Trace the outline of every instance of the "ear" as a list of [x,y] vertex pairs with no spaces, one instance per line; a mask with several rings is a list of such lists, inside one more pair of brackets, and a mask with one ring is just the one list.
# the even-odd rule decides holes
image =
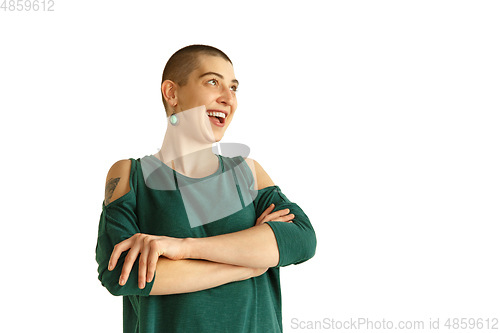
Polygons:
[[177,103],[177,84],[174,82],[170,80],[164,80],[161,86],[162,93],[165,100],[172,106],[176,105]]

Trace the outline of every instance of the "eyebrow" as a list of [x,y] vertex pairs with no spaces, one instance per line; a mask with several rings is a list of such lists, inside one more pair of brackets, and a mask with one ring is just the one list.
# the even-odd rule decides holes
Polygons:
[[[203,74],[198,78],[202,78],[203,76],[210,75],[214,75],[222,79],[224,79],[223,75],[220,74],[215,72],[207,72]],[[234,79],[235,80],[230,81],[237,84],[238,86],[239,84],[238,80]]]

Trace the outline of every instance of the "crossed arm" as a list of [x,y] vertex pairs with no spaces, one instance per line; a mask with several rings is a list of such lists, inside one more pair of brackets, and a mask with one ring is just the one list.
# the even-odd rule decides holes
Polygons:
[[[135,262],[139,259],[139,275],[138,284],[140,289],[144,289],[146,282],[154,282],[150,295],[161,295],[190,292],[212,288],[230,282],[243,280],[263,274],[270,267],[277,266],[279,259],[279,253],[275,236],[271,227],[263,222],[271,221],[292,222],[293,216],[287,208],[271,213],[274,207],[270,205],[257,220],[254,227],[234,233],[202,238],[189,238],[181,239],[172,237],[148,235],[139,233],[119,243],[114,248],[108,266],[109,271],[115,269],[120,256],[125,251],[130,250],[124,260],[119,282],[121,286],[125,284]],[[113,201],[130,190],[127,177],[130,173],[130,161],[117,162],[110,170],[108,174],[106,196],[106,203]],[[258,185],[259,189],[274,185],[271,179],[257,162],[247,159]]]
[[257,225],[251,228],[234,233],[204,238],[187,238],[183,239],[161,236],[138,234],[116,245],[111,256],[108,269],[113,270],[122,252],[129,250],[124,262],[119,281],[119,285],[125,285],[135,261],[139,259],[139,272],[138,285],[140,289],[144,289],[146,282],[151,282],[157,273],[150,295],[159,295],[190,292],[207,289],[231,282],[258,276],[266,272],[268,268],[277,265],[279,258],[278,250],[273,231],[267,224],[263,224],[265,219],[276,219],[290,220],[292,214],[286,215],[286,212],[279,211],[269,214],[273,207],[271,206],[257,221]]

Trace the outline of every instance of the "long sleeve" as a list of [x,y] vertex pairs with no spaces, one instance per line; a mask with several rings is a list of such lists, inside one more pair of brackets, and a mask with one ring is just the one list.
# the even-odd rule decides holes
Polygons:
[[260,189],[254,201],[256,216],[260,216],[263,212],[272,203],[276,204],[273,212],[287,208],[290,209],[290,213],[294,214],[293,223],[287,223],[275,221],[266,222],[272,229],[275,235],[279,252],[279,261],[277,267],[281,267],[293,264],[299,264],[310,259],[314,256],[317,244],[315,232],[310,222],[308,217],[298,205],[292,202],[282,193],[280,188],[276,185]]
[[[128,251],[122,253],[115,268],[111,271],[108,270],[108,265],[111,254],[115,245],[139,232],[137,216],[135,212],[136,204],[136,196],[132,185],[130,191],[123,196],[105,206],[103,202],[98,231],[98,237],[96,249],[96,260],[98,264],[98,277],[104,287],[106,287],[110,293],[116,296],[123,295],[132,295],[147,296],[150,294],[154,281],[148,282],[143,290],[138,287],[138,260],[136,260],[131,271],[129,278],[124,286],[120,286],[118,282],[122,269],[124,261]],[[131,171],[131,179],[133,176],[133,171]]]

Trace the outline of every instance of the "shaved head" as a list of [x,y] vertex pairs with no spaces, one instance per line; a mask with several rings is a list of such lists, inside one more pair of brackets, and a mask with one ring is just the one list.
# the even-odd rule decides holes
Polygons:
[[[181,86],[187,85],[190,74],[195,70],[199,68],[200,60],[200,55],[218,56],[232,63],[228,56],[223,52],[215,47],[204,45],[199,45],[191,45],[183,48],[174,53],[167,62],[162,75],[162,83],[166,80],[171,80]],[[165,99],[162,91],[162,99],[167,115],[169,105]]]

